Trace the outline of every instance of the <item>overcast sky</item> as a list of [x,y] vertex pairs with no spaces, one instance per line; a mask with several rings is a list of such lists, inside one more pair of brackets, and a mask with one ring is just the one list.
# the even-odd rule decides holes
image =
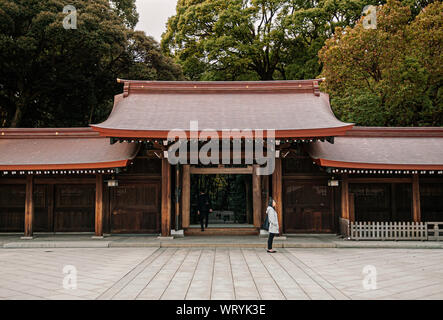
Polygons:
[[161,35],[166,29],[166,25],[167,19],[171,16],[175,14],[175,9],[177,0],[136,0],[137,10],[140,16],[139,21],[135,29],[145,31],[146,34],[154,37],[157,41],[161,41]]

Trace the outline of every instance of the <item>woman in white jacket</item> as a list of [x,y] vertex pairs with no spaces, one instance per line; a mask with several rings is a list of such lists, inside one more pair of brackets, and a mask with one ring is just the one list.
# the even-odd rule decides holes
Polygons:
[[276,251],[272,249],[272,247],[274,236],[279,234],[279,228],[278,215],[275,209],[276,203],[272,198],[270,198],[268,204],[268,205],[266,212],[267,216],[268,214],[269,228],[268,247],[267,252],[270,253],[275,253]]

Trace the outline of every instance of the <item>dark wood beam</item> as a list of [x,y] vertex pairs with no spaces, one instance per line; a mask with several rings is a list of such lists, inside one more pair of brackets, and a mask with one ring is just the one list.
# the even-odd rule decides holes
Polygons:
[[181,197],[182,205],[182,227],[184,228],[188,228],[190,224],[190,165],[186,164],[187,165],[183,165],[182,176],[182,199]]
[[22,185],[26,184],[26,178],[23,177],[19,178],[9,178],[1,177],[0,182],[0,184],[7,184],[11,185],[16,184],[22,184]]
[[261,224],[263,223],[266,217],[266,211],[270,193],[269,191],[270,187],[269,184],[270,178],[269,180],[269,175],[263,175],[265,176],[261,176],[261,187],[262,187],[261,191],[262,205],[262,209],[260,214],[261,220]]
[[32,238],[33,236],[33,230],[34,208],[33,194],[34,190],[34,176],[29,174],[26,178],[26,188],[25,211],[25,219],[24,234],[24,238]]
[[243,167],[237,168],[239,167],[223,167],[219,168],[215,167],[191,167],[190,169],[190,173],[193,174],[252,174],[253,170],[253,166],[251,165],[252,166]]
[[255,227],[259,228],[261,225],[262,200],[261,197],[261,176],[257,174],[257,171],[259,167],[258,165],[254,165],[253,168],[254,168],[252,178],[252,187],[253,209],[253,223]]
[[412,199],[413,221],[416,222],[421,222],[421,211],[420,196],[419,175],[417,174],[413,174],[412,179]]
[[161,207],[161,237],[169,237],[171,233],[171,167],[169,162],[167,158],[162,158],[162,184]]
[[104,187],[103,183],[103,175],[101,174],[97,174],[96,177],[96,185],[95,206],[95,237],[103,237],[103,212],[104,214],[103,207],[103,191]]
[[374,178],[370,177],[364,178],[366,177],[354,177],[356,178],[349,177],[348,180],[349,183],[411,183],[412,179],[408,177],[402,178],[403,177],[394,178],[384,177],[380,177]]
[[341,188],[341,218],[350,220],[349,193],[349,183],[348,176],[349,175],[346,174],[342,175]]
[[178,165],[176,165],[175,172],[175,230],[178,231],[179,229],[180,205],[180,192],[181,194],[180,185],[180,166]]
[[280,235],[283,231],[283,205],[282,200],[283,202],[282,195],[282,163],[281,158],[276,158],[275,161],[275,167],[274,172],[272,175],[272,192],[273,198],[276,202],[276,209],[278,216],[280,231]]

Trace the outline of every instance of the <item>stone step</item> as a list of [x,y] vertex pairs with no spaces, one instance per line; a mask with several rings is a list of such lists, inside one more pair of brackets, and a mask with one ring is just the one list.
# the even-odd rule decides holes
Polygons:
[[243,228],[242,227],[236,228],[232,228],[227,227],[229,228],[208,228],[203,231],[202,232],[200,228],[187,228],[184,232],[185,236],[207,236],[222,235],[227,236],[231,235],[232,236],[236,235],[240,236],[245,235],[245,236],[250,235],[258,235],[260,231],[256,228],[247,227]]

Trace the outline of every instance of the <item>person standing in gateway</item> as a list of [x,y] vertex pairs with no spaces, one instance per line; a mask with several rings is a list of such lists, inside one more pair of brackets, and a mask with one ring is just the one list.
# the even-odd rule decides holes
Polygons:
[[203,191],[201,191],[198,198],[198,208],[197,214],[199,215],[200,219],[201,226],[201,230],[204,231],[204,227],[208,228],[208,221],[209,213],[212,212],[212,206],[210,198],[208,194],[207,194]]

